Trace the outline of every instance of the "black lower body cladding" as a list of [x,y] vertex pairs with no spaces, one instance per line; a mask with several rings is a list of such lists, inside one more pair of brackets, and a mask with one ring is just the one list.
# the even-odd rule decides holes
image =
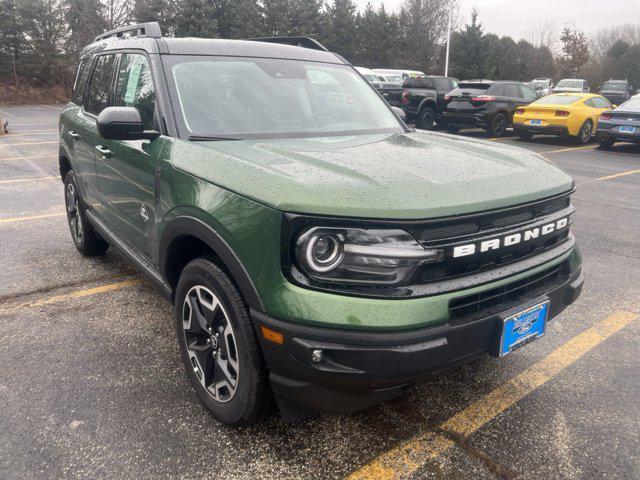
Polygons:
[[[412,385],[420,382],[437,372],[485,353],[497,353],[501,322],[504,317],[524,308],[549,300],[550,304],[548,320],[555,317],[580,296],[584,279],[579,265],[570,266],[568,260],[554,270],[554,278],[529,291],[529,295],[510,295],[504,290],[499,304],[478,306],[475,313],[465,311],[453,312],[459,306],[450,304],[450,318],[448,322],[417,330],[394,332],[368,332],[311,327],[274,318],[252,309],[251,313],[270,374],[270,382],[284,419],[294,420],[314,411],[328,411],[338,413],[347,413],[363,409],[400,394]],[[260,332],[263,326],[283,334],[285,343],[281,345],[266,340]],[[466,307],[472,302],[460,293]],[[522,286],[522,281],[513,283],[515,291]]]

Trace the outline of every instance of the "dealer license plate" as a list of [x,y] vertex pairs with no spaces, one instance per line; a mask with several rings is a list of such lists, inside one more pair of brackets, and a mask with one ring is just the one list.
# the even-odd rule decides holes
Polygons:
[[628,133],[632,134],[636,132],[635,131],[636,127],[632,126],[620,126],[620,132],[623,133]]
[[530,120],[530,124],[533,125],[540,125],[542,124],[542,120],[537,120],[533,119],[535,120]]
[[503,356],[523,346],[544,335],[549,306],[549,301],[544,302],[508,317],[503,320],[503,326],[500,344],[499,355]]

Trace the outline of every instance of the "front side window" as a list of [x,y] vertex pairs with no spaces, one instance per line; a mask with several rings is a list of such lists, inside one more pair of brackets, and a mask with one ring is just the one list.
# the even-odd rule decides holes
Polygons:
[[98,115],[102,110],[108,106],[110,93],[111,82],[114,60],[115,56],[111,54],[107,55],[102,55],[97,58],[91,81],[85,100],[85,110],[96,115]]
[[134,107],[139,111],[145,129],[153,129],[153,124],[155,109],[155,90],[148,60],[144,55],[127,53],[122,55],[117,77],[114,104],[116,106]]
[[277,59],[173,56],[165,60],[171,63],[170,70],[183,121],[189,136],[218,136],[247,139],[266,138],[299,138],[315,136],[346,135],[373,133],[400,133],[404,130],[386,104],[352,68],[344,65]]
[[538,99],[538,96],[535,91],[528,87],[524,85],[520,85],[525,101],[532,102]]

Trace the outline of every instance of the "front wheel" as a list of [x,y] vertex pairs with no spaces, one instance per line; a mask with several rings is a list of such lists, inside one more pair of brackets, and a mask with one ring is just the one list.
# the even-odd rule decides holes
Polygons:
[[576,139],[579,144],[584,145],[588,144],[592,138],[593,130],[593,122],[589,119],[584,122],[581,128]]
[[266,369],[253,328],[248,309],[236,285],[224,271],[208,258],[200,258],[190,262],[181,273],[176,292],[175,311],[176,328],[181,355],[188,377],[202,402],[214,417],[225,424],[240,425],[254,424],[267,412],[270,398]]
[[429,107],[424,107],[420,112],[416,121],[416,127],[420,129],[430,130],[434,128],[435,118],[435,113],[433,109]]
[[74,171],[69,169],[64,180],[65,200],[66,210],[69,228],[75,245],[78,251],[85,256],[95,256],[102,255],[108,248],[108,244],[95,230],[87,218],[86,213],[86,206],[83,201],[80,193],[78,189]]

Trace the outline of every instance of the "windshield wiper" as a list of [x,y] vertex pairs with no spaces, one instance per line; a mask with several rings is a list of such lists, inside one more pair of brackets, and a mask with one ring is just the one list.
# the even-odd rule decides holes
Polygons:
[[243,138],[239,137],[234,137],[214,136],[189,136],[188,139],[190,141],[218,141],[237,140],[235,141],[243,140]]

